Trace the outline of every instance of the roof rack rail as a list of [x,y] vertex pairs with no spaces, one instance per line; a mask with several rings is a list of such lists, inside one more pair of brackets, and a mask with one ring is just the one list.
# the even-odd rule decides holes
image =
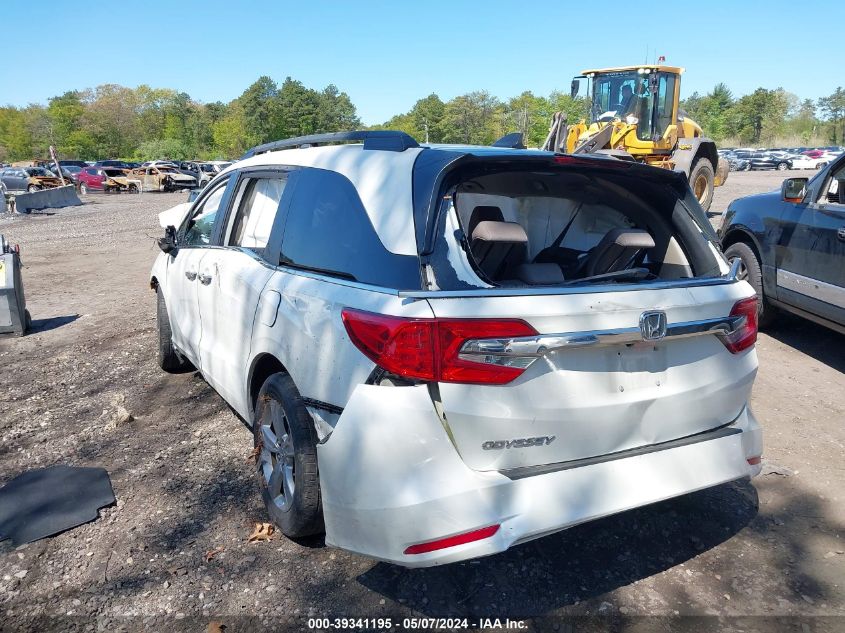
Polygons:
[[297,148],[304,146],[316,146],[349,141],[362,141],[366,150],[376,150],[401,152],[409,148],[419,147],[419,143],[412,137],[404,132],[393,130],[373,130],[369,131],[352,131],[318,134],[295,137],[271,142],[254,147],[247,151],[240,160],[264,153],[277,150]]

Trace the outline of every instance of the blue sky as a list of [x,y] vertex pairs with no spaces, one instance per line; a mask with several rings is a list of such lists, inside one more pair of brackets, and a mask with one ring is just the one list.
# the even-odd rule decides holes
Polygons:
[[556,89],[567,91],[571,77],[584,68],[633,64],[665,54],[668,63],[685,67],[682,96],[709,90],[723,80],[737,96],[761,87],[782,87],[803,97],[818,98],[845,84],[842,68],[845,2],[721,1],[694,3],[602,0],[598,2],[404,1],[310,2],[194,0],[94,3],[2,0],[3,32],[0,38],[0,104],[45,103],[51,96],[104,83],[118,83],[132,87],[142,84],[178,89],[203,102],[234,99],[260,75],[267,74],[280,83],[288,75],[315,89],[333,83],[351,96],[365,124],[382,122],[394,114],[407,111],[417,99],[436,91],[444,100],[481,88],[503,99],[527,90],[544,96]]

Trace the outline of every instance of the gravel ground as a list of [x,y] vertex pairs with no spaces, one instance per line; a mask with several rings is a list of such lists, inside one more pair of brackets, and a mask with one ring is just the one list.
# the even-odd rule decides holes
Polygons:
[[[764,475],[586,524],[485,559],[433,569],[408,570],[325,547],[321,538],[297,543],[283,538],[248,544],[253,523],[266,520],[249,461],[251,433],[198,374],[165,375],[155,365],[155,302],[146,277],[157,251],[152,238],[160,234],[155,214],[185,199],[185,194],[89,196],[84,206],[33,216],[0,219],[0,232],[21,245],[28,302],[35,330],[24,338],[0,338],[0,485],[26,469],[59,463],[105,467],[110,473],[118,502],[92,523],[20,548],[0,547],[0,630],[203,630],[219,621],[231,630],[308,628],[308,617],[404,617],[465,617],[475,626],[481,618],[534,618],[532,627],[549,630],[602,629],[612,623],[616,630],[672,630],[686,622],[692,630],[845,631],[845,476],[843,472],[845,337],[801,320],[787,317],[759,338],[760,371],[751,403],[766,432]],[[720,211],[734,197],[776,188],[786,173],[735,173],[717,193],[713,208]]]

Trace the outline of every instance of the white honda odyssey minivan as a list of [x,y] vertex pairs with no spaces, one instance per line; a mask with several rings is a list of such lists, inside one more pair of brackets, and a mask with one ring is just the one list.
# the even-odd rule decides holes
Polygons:
[[324,532],[328,544],[405,566],[429,566],[492,554],[589,520],[760,473],[761,430],[747,404],[756,372],[757,307],[753,289],[727,267],[712,229],[682,174],[608,157],[557,154],[513,148],[420,144],[402,132],[378,131],[300,137],[259,146],[214,178],[195,201],[161,214],[167,232],[150,278],[158,300],[159,362],[168,372],[194,367],[253,428],[258,480],[270,517],[289,538]]

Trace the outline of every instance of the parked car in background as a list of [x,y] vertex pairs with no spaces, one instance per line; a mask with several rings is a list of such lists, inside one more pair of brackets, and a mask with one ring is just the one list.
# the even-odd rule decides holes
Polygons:
[[193,161],[182,161],[177,164],[178,169],[183,173],[192,176],[197,180],[198,186],[204,187],[217,173],[212,166],[206,163]]
[[223,161],[215,160],[213,161],[207,161],[206,165],[207,164],[212,166],[216,174],[221,172],[233,164],[231,161]]
[[123,169],[104,167],[87,167],[79,172],[78,176],[80,193],[86,194],[92,191],[115,192],[120,192],[125,191],[134,193],[138,191],[138,182],[129,175]]
[[143,184],[143,191],[158,191],[167,192],[193,188],[197,186],[197,180],[193,177],[180,172],[174,167],[159,164],[141,168],[131,171],[132,176],[141,180]]
[[733,201],[727,209],[719,233],[726,257],[741,264],[740,273],[754,287],[759,299],[759,318],[761,325],[769,325],[779,308],[795,313],[845,334],[845,156],[824,167],[810,181],[806,178],[791,178],[784,181],[780,191],[751,196]]
[[813,158],[821,158],[825,153],[825,151],[820,149],[810,149],[812,150],[807,150],[801,153],[807,156]]
[[90,166],[85,161],[79,160],[59,160],[58,162],[60,166],[65,167],[72,167],[70,166],[78,167],[81,169]]
[[831,159],[823,155],[817,158],[813,158],[806,155],[799,155],[791,158],[792,169],[802,170],[803,169],[821,169],[831,161]]
[[721,155],[727,160],[731,171],[749,171],[751,168],[751,164],[749,160],[737,157],[735,153],[727,152]]
[[119,160],[102,160],[94,163],[94,167],[106,167],[124,169],[128,169],[129,167],[127,163],[123,161]]
[[62,184],[60,179],[51,171],[42,167],[8,167],[0,170],[0,178],[7,192],[32,192],[44,189],[58,187]]
[[776,156],[764,151],[738,151],[734,154],[737,158],[748,161],[752,170],[766,170],[771,169],[786,170],[791,168],[791,160],[783,156]]
[[60,164],[61,171],[66,183],[75,185],[78,184],[78,175],[82,168],[78,166],[73,165],[65,166]]
[[360,141],[364,143],[294,149],[305,140],[293,138],[250,153],[215,179],[194,201],[160,214],[167,231],[149,280],[157,296],[159,364],[173,372],[193,365],[253,429],[257,482],[269,515],[285,535],[294,538],[325,531],[328,544],[399,565],[423,567],[484,556],[587,521],[760,473],[763,435],[748,405],[756,371],[756,300],[752,286],[735,279],[713,242],[715,234],[682,173],[594,156],[570,156],[497,147],[421,146],[405,133],[381,131],[315,136],[309,142]]

